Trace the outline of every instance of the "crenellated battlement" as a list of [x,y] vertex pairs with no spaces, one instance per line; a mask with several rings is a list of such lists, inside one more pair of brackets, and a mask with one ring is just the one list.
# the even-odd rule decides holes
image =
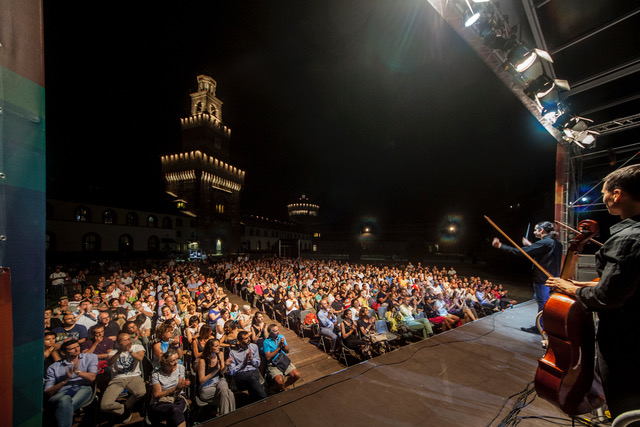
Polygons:
[[193,151],[173,154],[161,156],[161,160],[163,169],[171,168],[172,165],[179,168],[184,169],[190,165],[197,169],[207,170],[216,172],[221,171],[234,177],[241,180],[244,180],[245,172],[231,165],[197,150]]
[[182,118],[180,119],[181,123],[181,127],[183,130],[205,125],[224,133],[229,138],[231,134],[231,130],[227,126],[223,125],[221,121],[216,117],[210,114],[206,113],[200,113],[202,114],[197,114],[190,117]]

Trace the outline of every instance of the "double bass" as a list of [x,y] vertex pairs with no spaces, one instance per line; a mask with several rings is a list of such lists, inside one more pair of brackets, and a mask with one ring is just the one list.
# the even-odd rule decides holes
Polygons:
[[[542,319],[545,334],[549,336],[546,354],[539,361],[534,383],[537,394],[542,398],[552,403],[569,415],[576,415],[592,411],[602,405],[602,400],[591,393],[594,376],[595,342],[595,331],[592,313],[588,312],[572,297],[557,292],[549,298],[543,310]],[[596,221],[585,220],[578,224],[578,233],[569,243],[569,247],[561,275],[562,279],[571,279],[574,272],[578,254],[589,241],[600,230]]]

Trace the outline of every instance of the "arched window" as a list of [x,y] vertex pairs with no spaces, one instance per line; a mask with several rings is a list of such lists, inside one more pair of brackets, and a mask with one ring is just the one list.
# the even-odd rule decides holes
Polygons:
[[117,215],[114,210],[108,209],[103,212],[103,223],[106,224],[116,224],[117,222]]
[[126,234],[119,237],[119,251],[123,253],[132,252],[133,250],[133,239],[130,235]]
[[162,220],[162,228],[167,229],[171,229],[172,227],[172,221],[170,217],[165,216]]
[[150,236],[148,239],[148,252],[158,252],[159,250],[160,245],[160,241],[158,237],[156,236]]
[[183,222],[181,218],[177,218],[176,221],[176,227],[181,227],[183,226]]
[[78,206],[75,210],[74,214],[75,216],[75,220],[78,222],[90,222],[91,218],[91,214],[90,210],[86,207],[82,206]]
[[138,215],[134,212],[129,212],[126,217],[126,225],[129,226],[138,226]]
[[251,249],[251,242],[249,239],[247,242],[247,250],[250,251]]
[[89,233],[83,236],[82,243],[82,250],[85,252],[90,252],[94,253],[100,251],[100,246],[101,240],[99,235],[95,233]]
[[151,228],[153,228],[157,227],[157,218],[153,215],[149,215],[147,219],[147,226]]
[[262,241],[258,240],[256,246],[256,250],[260,251],[261,249],[261,242]]
[[192,219],[191,221],[190,219],[190,226],[191,228],[195,228],[196,226],[196,221]]

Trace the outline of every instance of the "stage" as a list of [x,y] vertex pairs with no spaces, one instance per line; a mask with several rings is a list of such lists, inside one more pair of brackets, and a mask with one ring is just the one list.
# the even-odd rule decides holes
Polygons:
[[[394,425],[399,426],[431,425],[436,426],[481,426],[496,425],[508,415],[517,397],[510,399],[498,415],[506,399],[525,390],[534,377],[537,361],[545,353],[540,345],[540,336],[521,331],[520,327],[532,326],[536,311],[536,302],[530,301],[507,310],[405,347],[393,352],[298,387],[209,422],[207,426],[252,425],[269,426],[322,426],[342,424],[352,426]],[[518,415],[568,418],[551,404],[537,397]],[[520,425],[525,426],[549,425],[548,421],[537,419],[524,419]],[[534,399],[535,393],[527,399]]]

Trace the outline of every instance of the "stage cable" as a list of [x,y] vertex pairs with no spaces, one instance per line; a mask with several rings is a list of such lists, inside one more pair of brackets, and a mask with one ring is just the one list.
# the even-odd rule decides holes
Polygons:
[[519,416],[520,411],[532,403],[537,397],[534,386],[534,381],[528,383],[525,389],[506,398],[498,413],[489,423],[486,427],[491,427],[496,420],[500,415],[509,401],[518,396],[509,412],[495,427],[509,427],[518,425],[521,421],[529,419],[536,419],[560,426],[580,426],[593,427],[608,426],[611,424],[598,422],[594,419],[589,419],[581,417],[576,417],[566,418],[550,416]]

